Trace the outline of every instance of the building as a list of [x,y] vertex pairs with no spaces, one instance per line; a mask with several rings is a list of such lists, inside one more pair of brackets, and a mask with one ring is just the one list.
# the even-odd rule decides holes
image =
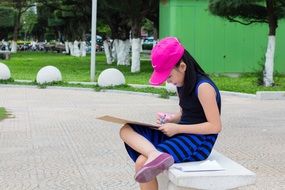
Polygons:
[[[208,9],[208,0],[162,0],[160,4],[160,38],[167,36],[177,36],[205,70],[210,73],[234,73],[255,72],[262,69],[265,59],[265,53],[267,48],[268,32],[268,24],[254,24],[247,26],[238,23],[230,22],[220,17],[211,15]],[[276,38],[275,64],[274,68],[277,72],[285,74],[285,19],[280,21],[277,29]]]

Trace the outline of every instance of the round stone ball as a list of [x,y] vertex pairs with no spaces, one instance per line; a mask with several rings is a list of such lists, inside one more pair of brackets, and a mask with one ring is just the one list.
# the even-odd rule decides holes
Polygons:
[[0,63],[0,80],[7,80],[11,78],[11,73],[7,65],[6,65],[2,63]]
[[115,86],[120,85],[124,85],[125,83],[125,78],[122,72],[117,69],[113,68],[109,68],[101,72],[98,78],[98,85],[101,87]]
[[167,83],[167,81],[165,87],[168,92],[173,92],[174,94],[177,90],[176,86],[170,83]]
[[38,84],[41,84],[55,82],[62,81],[62,76],[60,70],[53,66],[46,66],[42,68],[41,68],[37,74],[36,80]]

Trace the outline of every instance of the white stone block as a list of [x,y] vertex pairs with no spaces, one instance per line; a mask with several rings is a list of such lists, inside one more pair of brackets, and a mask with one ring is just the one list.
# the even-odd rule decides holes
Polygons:
[[166,82],[166,83],[165,87],[168,92],[171,92],[176,93],[177,89],[176,86],[171,83]]
[[42,84],[46,83],[62,81],[62,76],[60,70],[53,66],[46,66],[42,68],[41,68],[37,74],[36,80],[38,84]]
[[104,87],[111,86],[121,85],[125,84],[125,78],[121,71],[117,70],[119,69],[110,68],[103,71],[102,71],[98,78],[98,84],[100,87]]
[[11,78],[11,73],[7,65],[6,65],[2,63],[0,63],[0,80],[7,80]]
[[[183,172],[173,167],[158,176],[159,190],[176,190],[205,189],[214,190],[232,189],[252,184],[254,184],[256,179],[256,175],[252,172],[239,164],[230,159],[214,150],[213,150],[211,154],[208,159],[217,161],[225,170],[219,171],[207,171],[187,172]],[[182,166],[187,166],[187,163],[175,164],[184,167]]]

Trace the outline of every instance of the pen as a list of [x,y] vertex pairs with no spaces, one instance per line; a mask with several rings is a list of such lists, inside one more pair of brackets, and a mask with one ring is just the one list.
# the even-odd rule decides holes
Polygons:
[[165,122],[166,114],[163,114],[165,115],[161,118],[160,119],[160,124],[164,124]]

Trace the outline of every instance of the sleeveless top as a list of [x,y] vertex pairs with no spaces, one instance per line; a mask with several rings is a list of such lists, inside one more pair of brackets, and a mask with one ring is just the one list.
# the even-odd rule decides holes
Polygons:
[[183,87],[177,87],[178,94],[180,98],[179,100],[179,104],[182,109],[182,115],[179,123],[182,124],[196,124],[200,123],[207,122],[207,120],[202,106],[199,100],[198,95],[198,89],[199,85],[205,82],[208,83],[215,89],[216,93],[216,99],[219,111],[220,113],[221,111],[221,98],[220,93],[218,89],[212,80],[206,76],[203,76],[198,74],[195,86],[191,93],[186,96],[184,95],[183,91]]

